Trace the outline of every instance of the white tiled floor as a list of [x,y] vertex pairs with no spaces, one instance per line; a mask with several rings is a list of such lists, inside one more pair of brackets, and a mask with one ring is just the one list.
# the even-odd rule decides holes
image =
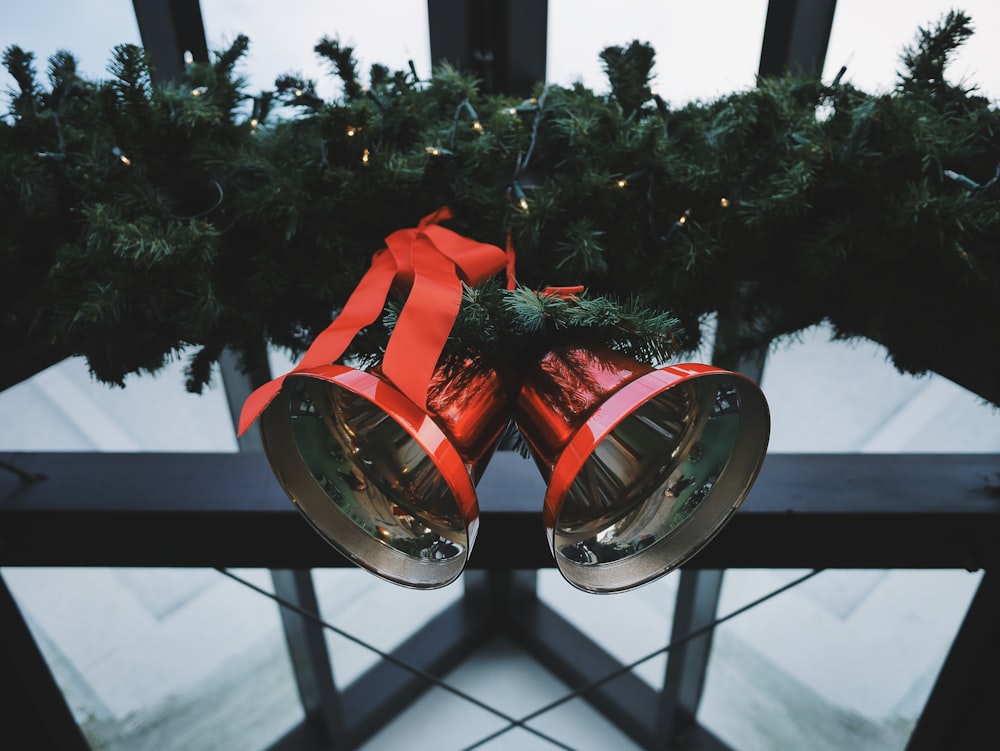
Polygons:
[[[101,749],[250,749],[263,747],[302,718],[274,604],[212,571],[72,569],[4,569],[3,574],[21,604],[78,717]],[[719,628],[700,716],[704,724],[738,749],[901,749],[979,578],[966,572],[830,571]],[[912,379],[898,375],[872,344],[829,343],[823,331],[810,331],[796,344],[773,351],[762,382],[773,412],[771,451],[1000,451],[1000,415],[940,377]],[[184,394],[180,362],[156,378],[138,379],[122,392],[90,383],[83,363],[72,361],[0,394],[0,450],[236,450],[223,396],[218,388],[199,398]],[[669,637],[676,580],[673,575],[635,592],[608,598],[583,595],[550,571],[540,574],[539,594],[619,658],[630,661],[659,650]],[[323,617],[386,650],[461,592],[458,585],[431,593],[404,591],[357,571],[315,571]],[[496,638],[445,677],[449,682],[515,717],[563,695],[567,688],[506,639]],[[436,688],[394,719],[364,747],[368,751],[405,747],[411,751],[460,749],[504,726],[505,722]],[[579,699],[538,718],[531,726],[580,751],[636,747]],[[727,573],[719,614],[725,614],[798,574],[790,571],[732,571]],[[338,682],[344,685],[373,663],[376,657],[332,634],[327,636]],[[547,741],[516,728],[481,747],[490,750],[552,748]],[[666,658],[658,656],[636,671],[653,686],[661,685]],[[267,572],[242,572],[267,588]]]

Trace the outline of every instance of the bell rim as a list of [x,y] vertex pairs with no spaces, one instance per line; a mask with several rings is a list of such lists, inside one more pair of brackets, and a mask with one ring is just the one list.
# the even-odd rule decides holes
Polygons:
[[[276,478],[291,501],[318,534],[332,547],[356,564],[383,579],[405,587],[420,589],[439,588],[452,583],[460,576],[472,551],[477,536],[480,516],[477,493],[465,463],[447,435],[428,414],[390,383],[368,372],[342,365],[331,364],[298,370],[288,374],[285,380],[302,377],[325,381],[367,400],[388,414],[422,449],[443,478],[453,498],[464,527],[468,542],[463,552],[444,565],[431,561],[423,561],[386,546],[361,528],[357,528],[358,534],[417,565],[426,565],[428,571],[438,566],[451,572],[448,576],[430,581],[419,581],[391,575],[375,566],[359,554],[324,531],[290,490],[285,478],[287,470],[278,466],[266,439],[272,427],[273,408],[281,403],[287,384],[283,382],[281,390],[262,415],[261,430],[266,455]],[[293,445],[291,450],[298,454],[298,448]]]
[[[770,433],[770,416],[767,402],[757,384],[750,378],[740,373],[700,363],[684,363],[656,369],[630,382],[608,397],[573,434],[552,469],[543,504],[543,522],[551,551],[561,574],[573,586],[584,591],[599,594],[623,592],[642,586],[675,570],[699,552],[716,536],[744,501],[763,465]],[[594,586],[570,575],[556,549],[555,540],[556,523],[572,483],[601,441],[637,408],[654,397],[685,382],[707,376],[724,376],[738,379],[756,395],[762,421],[761,448],[748,473],[745,487],[707,535],[702,536],[676,563],[650,576],[645,576],[614,586]],[[600,566],[605,569],[626,568],[629,562],[651,550],[647,549],[633,556]],[[672,538],[666,537],[656,543],[661,545]]]

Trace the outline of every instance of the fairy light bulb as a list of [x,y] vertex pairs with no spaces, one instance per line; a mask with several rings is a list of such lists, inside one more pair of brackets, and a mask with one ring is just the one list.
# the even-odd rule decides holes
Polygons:
[[615,183],[618,188],[623,188],[627,187],[628,183],[628,182],[625,178],[621,178],[615,181],[617,182]]
[[522,188],[518,182],[513,182],[510,186],[510,191],[514,200],[515,205],[520,212],[524,213],[528,213],[529,209],[529,205],[527,201],[526,196]]
[[681,226],[685,225],[687,221],[691,214],[691,210],[687,209],[679,218],[676,223]]
[[296,98],[303,96],[303,92],[301,89],[297,88],[295,89],[294,89],[293,93]]
[[724,208],[728,208],[730,204],[730,202],[726,197],[722,197],[720,200],[720,207]]
[[505,109],[505,111],[508,115],[515,116],[519,113],[516,107],[510,107]]
[[442,152],[439,148],[431,146],[427,146],[429,147],[425,147],[425,152],[434,157],[440,156]]
[[130,158],[116,145],[112,150],[112,152],[119,160],[123,165],[127,166],[131,166],[132,163]]
[[360,129],[353,126],[347,126],[346,131],[346,135],[349,137],[353,137]]
[[186,66],[193,64],[194,60],[193,54],[190,50],[186,50],[183,54],[183,60]]
[[370,157],[370,153],[368,148],[365,148],[362,153],[362,164],[367,167],[369,165]]
[[200,86],[191,90],[191,95],[195,97],[199,97],[208,91],[207,86]]
[[472,124],[472,128],[481,135],[485,132],[483,126],[479,120],[474,120]]
[[256,131],[259,125],[259,121],[257,117],[252,117],[249,122],[250,125],[252,130]]

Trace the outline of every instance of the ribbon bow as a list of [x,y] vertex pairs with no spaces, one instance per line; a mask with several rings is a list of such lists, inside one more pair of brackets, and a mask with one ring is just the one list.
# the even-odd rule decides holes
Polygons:
[[391,287],[396,283],[411,288],[383,357],[382,372],[403,394],[422,407],[426,404],[428,386],[460,308],[463,281],[473,286],[505,268],[507,261],[505,251],[497,246],[476,242],[438,225],[453,216],[447,206],[421,219],[416,228],[398,230],[386,238],[386,247],[374,253],[371,266],[350,296],[340,314],[315,340],[294,369],[256,389],[246,400],[241,411],[238,432],[241,436],[259,416],[280,390],[284,378],[299,371],[333,363],[340,358],[360,330],[376,321],[382,312]]

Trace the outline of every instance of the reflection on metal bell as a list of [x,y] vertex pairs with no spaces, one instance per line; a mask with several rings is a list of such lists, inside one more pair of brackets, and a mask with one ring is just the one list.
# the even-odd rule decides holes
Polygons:
[[571,584],[587,592],[605,593],[629,590],[670,572],[692,557],[724,526],[746,496],[763,463],[770,430],[769,410],[761,390],[746,376],[696,363],[655,369],[615,352],[568,346],[546,354],[524,379],[515,408],[515,421],[548,485],[542,516],[558,569]]
[[362,371],[338,365],[327,365],[291,373],[262,415],[261,428],[265,450],[278,481],[314,528],[343,554],[380,577],[405,586],[424,589],[441,587],[455,580],[463,570],[477,532],[479,512],[475,487],[510,418],[510,399],[495,370],[474,358],[451,358],[438,367],[430,384],[426,412],[402,394],[377,369]]

